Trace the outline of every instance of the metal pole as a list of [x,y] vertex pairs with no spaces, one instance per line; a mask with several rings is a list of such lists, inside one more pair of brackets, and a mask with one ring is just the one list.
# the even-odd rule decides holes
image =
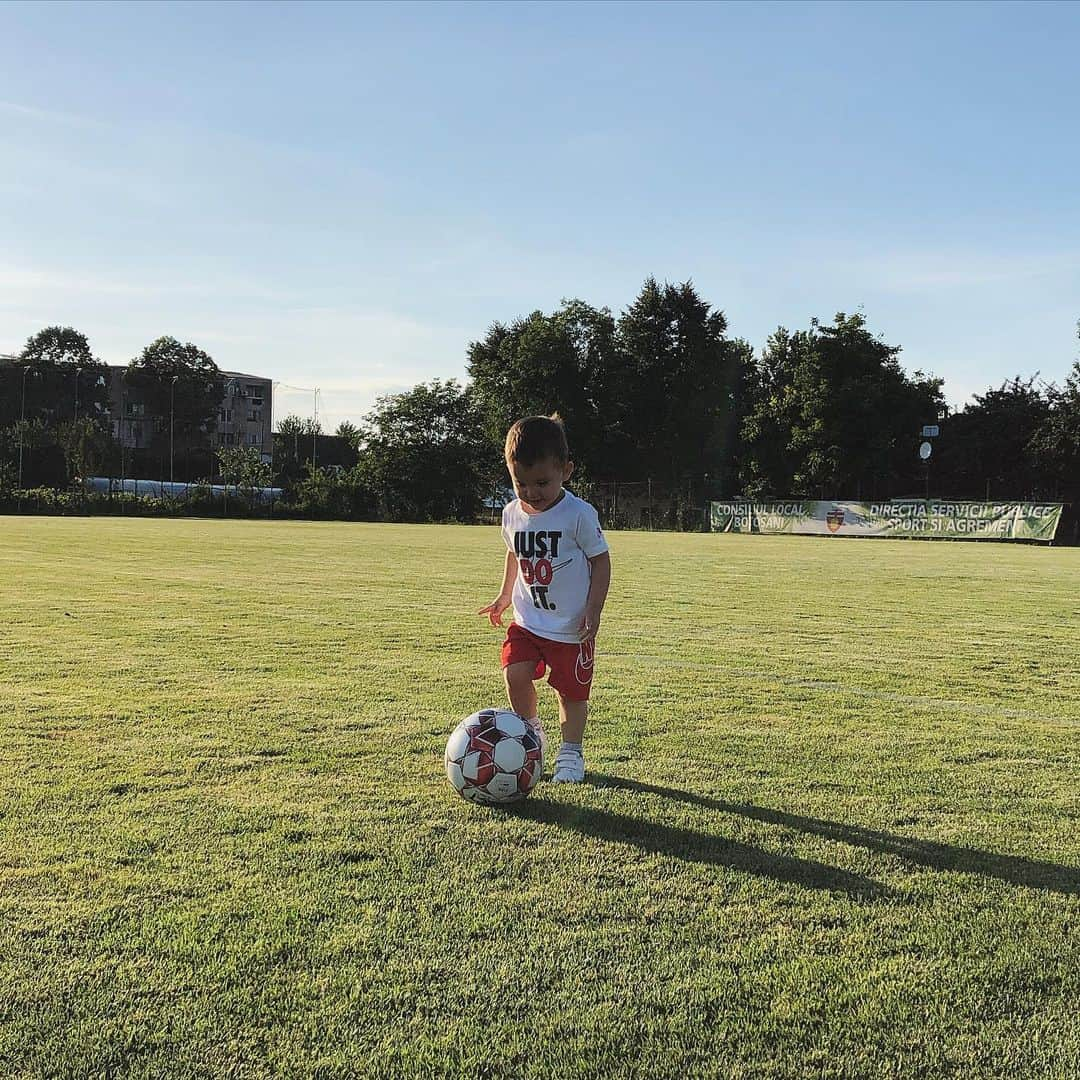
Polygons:
[[170,484],[174,483],[174,398],[175,386],[179,376],[173,376],[170,388]]
[[[228,417],[230,413],[230,408],[232,396],[235,390],[236,380],[231,378],[225,382],[225,407],[223,411],[223,416]],[[227,517],[228,493],[228,481],[223,464],[219,457],[219,466],[221,470],[223,485],[223,517]],[[226,445],[225,434],[225,425],[232,422],[223,419],[221,426],[220,442],[220,449],[224,450]]]
[[126,471],[125,444],[123,428],[125,416],[126,402],[126,381],[127,369],[125,368],[121,375],[121,406],[118,432],[120,444],[121,462],[121,499],[120,503],[121,513],[125,513],[125,501],[123,497],[126,493]]
[[24,427],[25,423],[25,398],[26,378],[30,370],[28,365],[23,368],[21,380],[21,401],[19,435],[19,454],[18,477],[18,489],[22,490],[23,466]]
[[317,465],[317,442],[318,420],[318,388],[315,388],[314,395],[313,443],[312,472],[313,478]]
[[18,492],[18,508],[21,512],[21,502],[23,482],[23,458],[25,415],[25,396],[26,378],[30,370],[28,365],[23,367],[19,433]]
[[75,372],[75,384],[74,407],[74,419],[77,424],[78,418],[79,396],[79,378],[82,368],[78,367]]

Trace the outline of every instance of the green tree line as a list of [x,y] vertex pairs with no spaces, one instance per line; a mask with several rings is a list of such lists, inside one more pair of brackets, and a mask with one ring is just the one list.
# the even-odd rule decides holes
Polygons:
[[[500,447],[507,426],[520,415],[559,412],[566,424],[577,469],[574,484],[594,496],[627,485],[692,504],[735,495],[882,498],[919,493],[928,482],[935,495],[966,499],[1049,499],[1080,503],[1080,360],[1060,385],[1021,374],[981,394],[956,413],[946,409],[942,379],[902,368],[899,347],[874,334],[863,314],[839,313],[828,323],[813,318],[805,329],[777,328],[760,351],[729,333],[726,314],[701,297],[691,282],[672,284],[649,279],[620,315],[577,299],[503,323],[496,322],[467,347],[467,382],[437,379],[379,399],[360,424],[342,424],[335,440],[352,452],[330,463],[330,442],[314,421],[290,415],[277,425],[272,481],[285,487],[290,505],[311,515],[394,520],[475,520],[507,485]],[[161,337],[130,362],[123,378],[147,408],[148,445],[140,461],[127,461],[112,436],[104,365],[94,357],[82,333],[53,326],[32,337],[14,362],[0,369],[0,493],[14,489],[21,460],[22,481],[57,486],[93,472],[133,476],[141,468],[162,476],[165,454],[204,464],[205,477],[222,469],[211,448],[223,378],[212,358],[196,346]],[[940,425],[929,478],[917,452],[924,424]]]

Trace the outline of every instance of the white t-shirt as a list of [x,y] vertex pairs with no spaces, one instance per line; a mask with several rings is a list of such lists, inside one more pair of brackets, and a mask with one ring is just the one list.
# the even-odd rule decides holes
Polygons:
[[581,639],[581,627],[591,579],[591,568],[588,560],[609,550],[595,510],[590,504],[565,490],[558,503],[539,514],[526,514],[517,498],[503,508],[502,533],[509,549],[517,557],[518,567],[512,597],[515,621],[520,626],[541,637],[556,641],[578,643]]

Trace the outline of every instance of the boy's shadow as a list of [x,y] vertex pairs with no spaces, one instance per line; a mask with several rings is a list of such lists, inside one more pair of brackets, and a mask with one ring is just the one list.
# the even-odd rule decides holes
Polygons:
[[[784,827],[896,857],[937,870],[976,873],[1014,885],[1080,896],[1080,869],[882,832],[854,825],[796,815],[774,809],[704,797],[686,791],[600,774],[589,774],[594,787],[653,794],[679,802]],[[700,861],[714,862],[818,888],[840,889],[859,896],[881,896],[886,890],[878,883],[815,862],[768,855],[756,849],[685,830],[671,829],[601,811],[591,811],[558,804],[536,803],[538,819],[557,820],[571,827],[615,838],[626,838],[646,848]],[[581,825],[575,818],[592,814],[596,818]]]
[[[872,900],[885,896],[888,892],[881,884],[863,876],[815,861],[771,853],[734,840],[688,829],[667,826],[601,809],[546,801],[534,798],[512,806],[515,814],[539,822],[554,824],[606,840],[630,843],[647,852],[671,856],[689,861],[727,867],[786,883],[847,894],[851,899]],[[595,775],[591,778],[598,787],[627,787],[632,789],[680,796],[685,794]]]

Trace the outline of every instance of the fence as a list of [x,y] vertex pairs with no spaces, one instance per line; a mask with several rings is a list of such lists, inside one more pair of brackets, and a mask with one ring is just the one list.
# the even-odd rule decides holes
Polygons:
[[66,488],[43,487],[10,491],[0,496],[0,513],[19,513],[37,515],[74,515],[264,517],[279,514],[284,506],[283,490],[279,488],[260,488],[159,481],[93,477],[77,482]]
[[[596,508],[604,528],[656,531],[708,531],[708,504],[706,499],[707,483],[700,479],[690,479],[674,484],[651,480],[635,481],[583,481],[571,479],[569,486],[575,494],[591,503]],[[512,490],[496,487],[483,502],[486,511],[485,518],[493,524],[499,521],[503,505],[514,498]]]
[[707,506],[707,482],[699,478],[674,483],[652,480],[591,482],[574,489],[595,506],[605,527],[615,529],[678,531],[706,531],[708,527]]
[[89,477],[83,484],[83,490],[106,494],[126,494],[185,502],[213,500],[232,498],[245,500],[252,503],[271,504],[282,499],[285,490],[279,487],[264,487],[248,488],[230,484],[226,485],[157,481],[145,479],[120,479],[105,477]]

